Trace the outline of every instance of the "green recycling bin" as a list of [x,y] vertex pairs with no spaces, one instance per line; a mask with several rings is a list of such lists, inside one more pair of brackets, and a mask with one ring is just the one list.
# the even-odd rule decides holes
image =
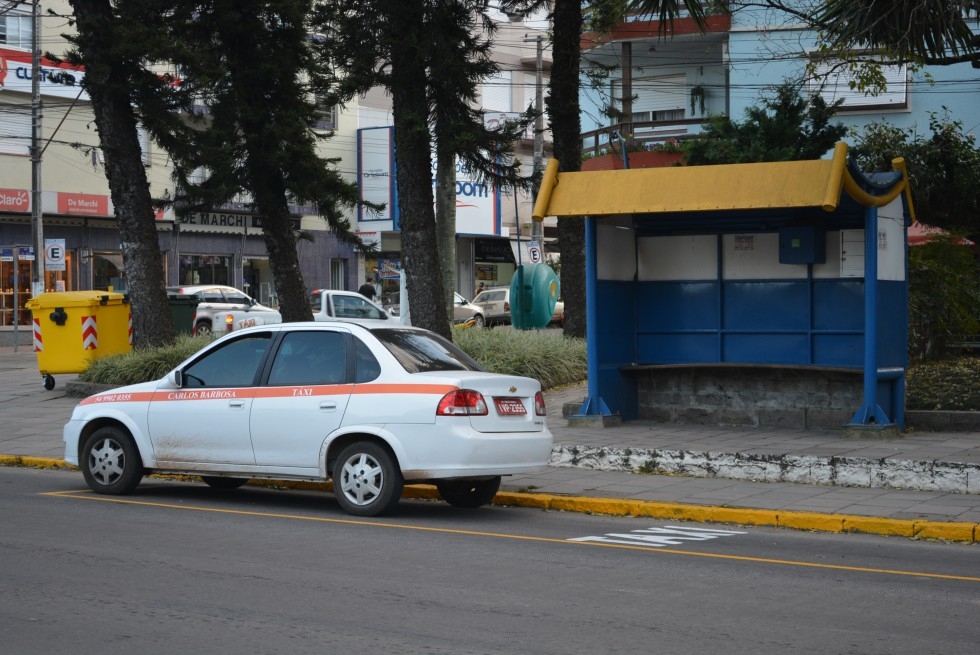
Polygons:
[[177,335],[189,335],[194,333],[194,320],[196,312],[196,308],[201,299],[192,295],[168,294],[168,299],[174,330]]

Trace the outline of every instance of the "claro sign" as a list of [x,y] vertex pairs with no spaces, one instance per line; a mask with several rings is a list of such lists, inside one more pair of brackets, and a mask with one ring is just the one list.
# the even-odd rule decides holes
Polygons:
[[31,211],[30,200],[30,195],[29,191],[22,189],[16,189],[0,188],[0,211],[27,212]]

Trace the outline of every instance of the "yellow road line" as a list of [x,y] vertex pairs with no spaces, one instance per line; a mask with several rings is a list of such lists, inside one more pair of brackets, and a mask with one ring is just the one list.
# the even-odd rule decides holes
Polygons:
[[397,529],[468,536],[475,536],[567,545],[591,546],[745,562],[782,565],[831,570],[962,581],[980,583],[980,577],[964,576],[923,572],[817,563],[801,561],[699,552],[674,549],[654,548],[648,546],[594,542],[572,541],[565,539],[534,536],[399,524],[369,520],[343,519],[281,513],[215,508],[136,500],[114,497],[100,496],[84,491],[64,491],[60,492],[47,492],[40,494],[65,498],[102,501],[123,504],[234,515],[309,521],[328,523]]

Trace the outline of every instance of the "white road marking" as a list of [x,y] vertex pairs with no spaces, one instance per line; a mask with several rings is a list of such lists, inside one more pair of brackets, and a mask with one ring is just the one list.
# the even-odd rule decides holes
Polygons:
[[658,547],[681,545],[685,542],[696,541],[705,541],[725,537],[746,534],[746,532],[710,529],[697,527],[675,526],[665,526],[634,530],[629,533],[610,533],[600,536],[593,536],[570,538],[569,541],[584,542],[595,542]]

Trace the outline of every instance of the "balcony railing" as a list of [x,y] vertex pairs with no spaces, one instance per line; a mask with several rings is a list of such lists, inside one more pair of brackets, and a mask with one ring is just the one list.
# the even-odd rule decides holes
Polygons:
[[663,144],[669,140],[680,141],[696,136],[705,122],[704,118],[693,118],[664,121],[622,123],[582,133],[583,157],[593,157],[608,154],[620,147],[620,143],[609,144],[617,139],[616,135],[629,142],[631,147],[641,146],[648,149]]

